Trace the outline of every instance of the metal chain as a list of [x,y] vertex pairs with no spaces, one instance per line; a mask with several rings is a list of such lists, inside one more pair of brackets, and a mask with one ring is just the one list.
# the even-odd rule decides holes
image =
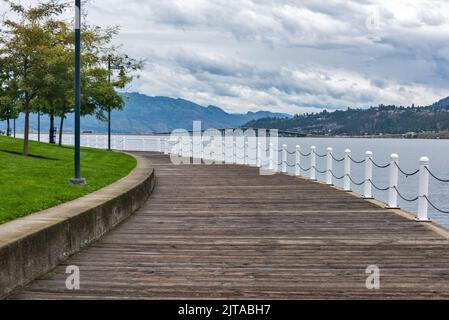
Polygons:
[[425,167],[428,172],[432,177],[438,181],[445,183],[449,183],[449,178],[448,180],[439,178],[434,175],[429,169],[427,166]]
[[409,176],[413,176],[417,174],[417,172],[418,174],[420,170],[418,169],[415,171],[411,173],[408,173],[402,170],[399,165],[395,162],[395,164],[399,171],[408,178]]
[[329,171],[335,179],[340,180],[344,178],[346,176],[344,175],[340,177],[336,176],[332,170],[329,170]]
[[302,171],[306,171],[306,172],[311,170],[311,167],[306,169],[307,168],[303,168],[299,163],[299,166]]
[[434,205],[427,196],[424,195],[424,197],[427,201],[431,207],[432,207],[437,211],[441,213],[448,214],[449,214],[449,211],[446,211],[439,208]]
[[292,152],[291,152],[287,150],[287,153],[291,155],[296,154],[296,151]]
[[300,152],[300,155],[304,157],[307,157],[311,155],[311,152],[307,153],[304,153]]
[[415,197],[416,198],[409,199],[403,196],[397,188],[395,185],[394,188],[401,199],[402,198],[404,201],[409,202],[413,202],[418,200],[419,198],[419,196]]
[[376,167],[377,167],[381,169],[389,168],[388,167],[392,164],[390,163],[386,164],[388,165],[380,165],[375,162],[371,157],[370,160]]
[[364,184],[366,182],[364,181],[363,181],[359,183],[353,180],[353,179],[349,174],[348,176],[352,183],[358,186],[360,186]]
[[368,180],[374,188],[380,191],[386,191],[390,189],[390,188],[391,187],[381,188],[375,185],[371,179]]
[[317,172],[321,174],[324,174],[328,172],[328,170],[326,170],[322,171],[318,169],[315,167],[314,167],[316,171]]
[[337,159],[339,158],[336,158],[331,152],[331,156],[333,159],[334,160],[338,162],[340,162],[344,161],[345,158]]
[[319,158],[323,158],[327,156],[327,154],[320,154],[316,152],[314,152],[316,156],[321,157]]
[[367,160],[365,159],[364,159],[360,161],[358,161],[354,159],[350,156],[348,156],[350,160],[356,164],[361,164],[365,162]]

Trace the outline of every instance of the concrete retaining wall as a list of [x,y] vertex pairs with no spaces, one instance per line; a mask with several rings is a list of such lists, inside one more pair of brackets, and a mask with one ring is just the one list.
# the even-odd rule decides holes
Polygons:
[[126,177],[105,188],[83,197],[61,205],[5,224],[0,226],[0,298],[4,298],[9,293],[15,289],[24,286],[36,278],[50,271],[67,258],[99,238],[117,225],[141,207],[153,190],[155,183],[154,171],[146,158],[134,155],[138,162],[137,167]]

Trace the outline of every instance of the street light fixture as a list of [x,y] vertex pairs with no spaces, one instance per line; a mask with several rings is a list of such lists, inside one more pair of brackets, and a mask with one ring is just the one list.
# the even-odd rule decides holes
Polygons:
[[75,133],[74,131],[75,139],[75,174],[74,178],[70,179],[70,183],[74,185],[81,185],[86,184],[86,180],[80,176],[80,117],[81,95],[81,0],[75,0]]
[[[111,108],[109,105],[108,110],[108,151],[112,151],[111,142]],[[111,82],[111,68],[112,70],[111,62],[112,58],[110,54],[108,57],[108,80],[110,84]]]
[[[123,66],[119,63],[121,62],[113,61],[113,57],[110,53],[108,56],[108,81],[110,85],[112,82],[111,78],[112,70],[120,70]],[[108,151],[112,151],[111,140],[111,115],[112,111],[110,106],[108,106]]]

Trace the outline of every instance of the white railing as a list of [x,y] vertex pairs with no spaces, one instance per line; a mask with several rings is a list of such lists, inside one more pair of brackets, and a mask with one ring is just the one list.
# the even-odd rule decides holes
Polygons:
[[[279,149],[275,148],[274,143],[269,143],[268,148],[264,149],[261,143],[257,143],[254,149],[250,147],[248,143],[239,144],[233,139],[229,144],[225,138],[219,141],[220,148],[216,148],[217,140],[212,144],[208,142],[202,143],[201,159],[213,160],[224,159],[225,163],[256,166],[260,168],[265,167],[273,172],[287,174],[289,168],[294,168],[294,175],[312,180],[317,180],[316,173],[325,174],[325,184],[334,186],[334,179],[343,181],[343,191],[352,192],[355,185],[363,187],[363,199],[373,199],[372,189],[388,192],[387,209],[399,209],[398,197],[407,202],[417,202],[417,210],[416,221],[423,222],[429,221],[428,210],[429,205],[438,212],[449,214],[449,212],[438,208],[429,198],[429,177],[432,177],[440,182],[449,183],[449,179],[441,179],[430,171],[430,160],[426,157],[422,157],[419,162],[419,169],[412,172],[406,172],[399,166],[399,157],[396,153],[391,155],[388,163],[382,164],[375,162],[373,152],[369,151],[365,152],[365,158],[358,160],[352,157],[351,150],[347,149],[343,158],[336,158],[331,147],[327,148],[324,154],[318,153],[315,146],[311,146],[309,152],[303,152],[301,146],[297,145],[293,151],[289,151],[285,144]],[[183,139],[173,139],[165,143],[165,153],[190,158],[192,146],[191,140],[187,137]],[[399,179],[399,173],[407,177],[418,175],[417,196],[413,198],[407,198],[400,192],[398,183]],[[389,181],[388,186],[380,187],[373,180],[373,167],[389,170]],[[351,174],[351,166],[353,164],[364,164],[364,180],[356,181]],[[344,172],[343,176],[337,176],[333,169],[335,163],[343,163]],[[320,170],[317,166],[317,158],[325,158],[326,168]],[[288,154],[295,155],[295,163],[288,163]],[[308,158],[309,166],[304,166],[302,158]],[[227,150],[232,152],[230,162]],[[281,161],[277,163],[279,152]],[[214,163],[222,162],[219,160]]]
[[[111,146],[113,150],[128,151],[138,151],[159,152],[163,152],[164,148],[164,144],[167,139],[167,136],[148,135],[111,135]],[[108,136],[105,134],[81,134],[81,146],[100,149],[107,149],[108,145]],[[65,145],[70,146],[74,145],[74,134],[63,134],[62,139],[62,144]],[[49,141],[48,135],[42,135],[41,133],[40,141],[48,143]],[[30,140],[38,141],[38,134],[30,134]],[[23,138],[23,134],[17,134],[16,138]]]
[[[382,164],[377,163],[374,159],[373,151],[366,151],[365,158],[357,160],[352,157],[351,150],[345,150],[345,155],[341,159],[335,156],[331,147],[327,148],[324,154],[319,153],[314,145],[306,153],[301,146],[297,145],[291,152],[285,144],[278,150],[277,145],[277,140],[271,140],[267,144],[267,138],[260,139],[255,138],[235,137],[214,138],[204,141],[194,142],[190,136],[174,137],[151,135],[113,135],[111,141],[113,150],[162,152],[166,154],[175,154],[187,158],[198,158],[208,163],[220,163],[246,165],[262,168],[277,173],[288,174],[288,168],[294,168],[294,176],[317,180],[317,173],[325,174],[325,184],[334,186],[334,180],[342,180],[342,190],[347,191],[353,191],[353,186],[363,187],[362,196],[366,199],[373,199],[372,189],[387,193],[387,208],[398,209],[398,197],[407,202],[417,202],[416,221],[429,221],[428,210],[429,206],[438,212],[448,214],[449,212],[437,207],[429,198],[429,187],[430,177],[441,183],[449,183],[449,179],[443,179],[438,177],[431,171],[429,158],[423,156],[419,162],[419,168],[412,172],[406,172],[399,166],[399,155],[391,154],[389,162]],[[407,177],[418,175],[417,196],[412,198],[405,197],[400,191],[398,181],[399,173]],[[86,147],[107,149],[107,135],[83,134],[81,138],[81,146]],[[388,186],[381,187],[373,181],[373,168],[389,170]],[[364,179],[357,182],[351,174],[351,166],[353,164],[364,164]],[[63,134],[63,145],[73,145],[74,136],[70,134]],[[335,175],[334,166],[337,162],[343,164],[343,176]],[[325,158],[325,168],[321,169],[317,167],[317,158]],[[294,163],[289,163],[287,155],[295,155]],[[48,135],[41,135],[41,142],[48,142]],[[38,140],[37,134],[30,134],[30,140]],[[305,162],[304,158],[308,158],[308,166]],[[17,138],[24,137],[18,133]],[[278,163],[279,153],[281,159]]]

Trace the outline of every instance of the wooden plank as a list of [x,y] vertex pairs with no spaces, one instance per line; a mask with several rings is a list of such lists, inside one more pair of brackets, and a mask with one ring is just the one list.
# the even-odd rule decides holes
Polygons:
[[[167,156],[153,153],[144,153],[155,165],[157,178],[156,190],[147,203],[135,215],[97,242],[14,295],[11,299],[229,299],[270,298],[274,299],[429,298],[449,298],[449,241],[420,224],[346,193],[320,184],[285,175],[261,176],[256,168],[227,165],[172,165]],[[69,265],[78,265],[81,271],[81,291],[68,291],[65,287],[65,268]],[[366,267],[372,264],[378,265],[381,272],[381,290],[366,290]]]

